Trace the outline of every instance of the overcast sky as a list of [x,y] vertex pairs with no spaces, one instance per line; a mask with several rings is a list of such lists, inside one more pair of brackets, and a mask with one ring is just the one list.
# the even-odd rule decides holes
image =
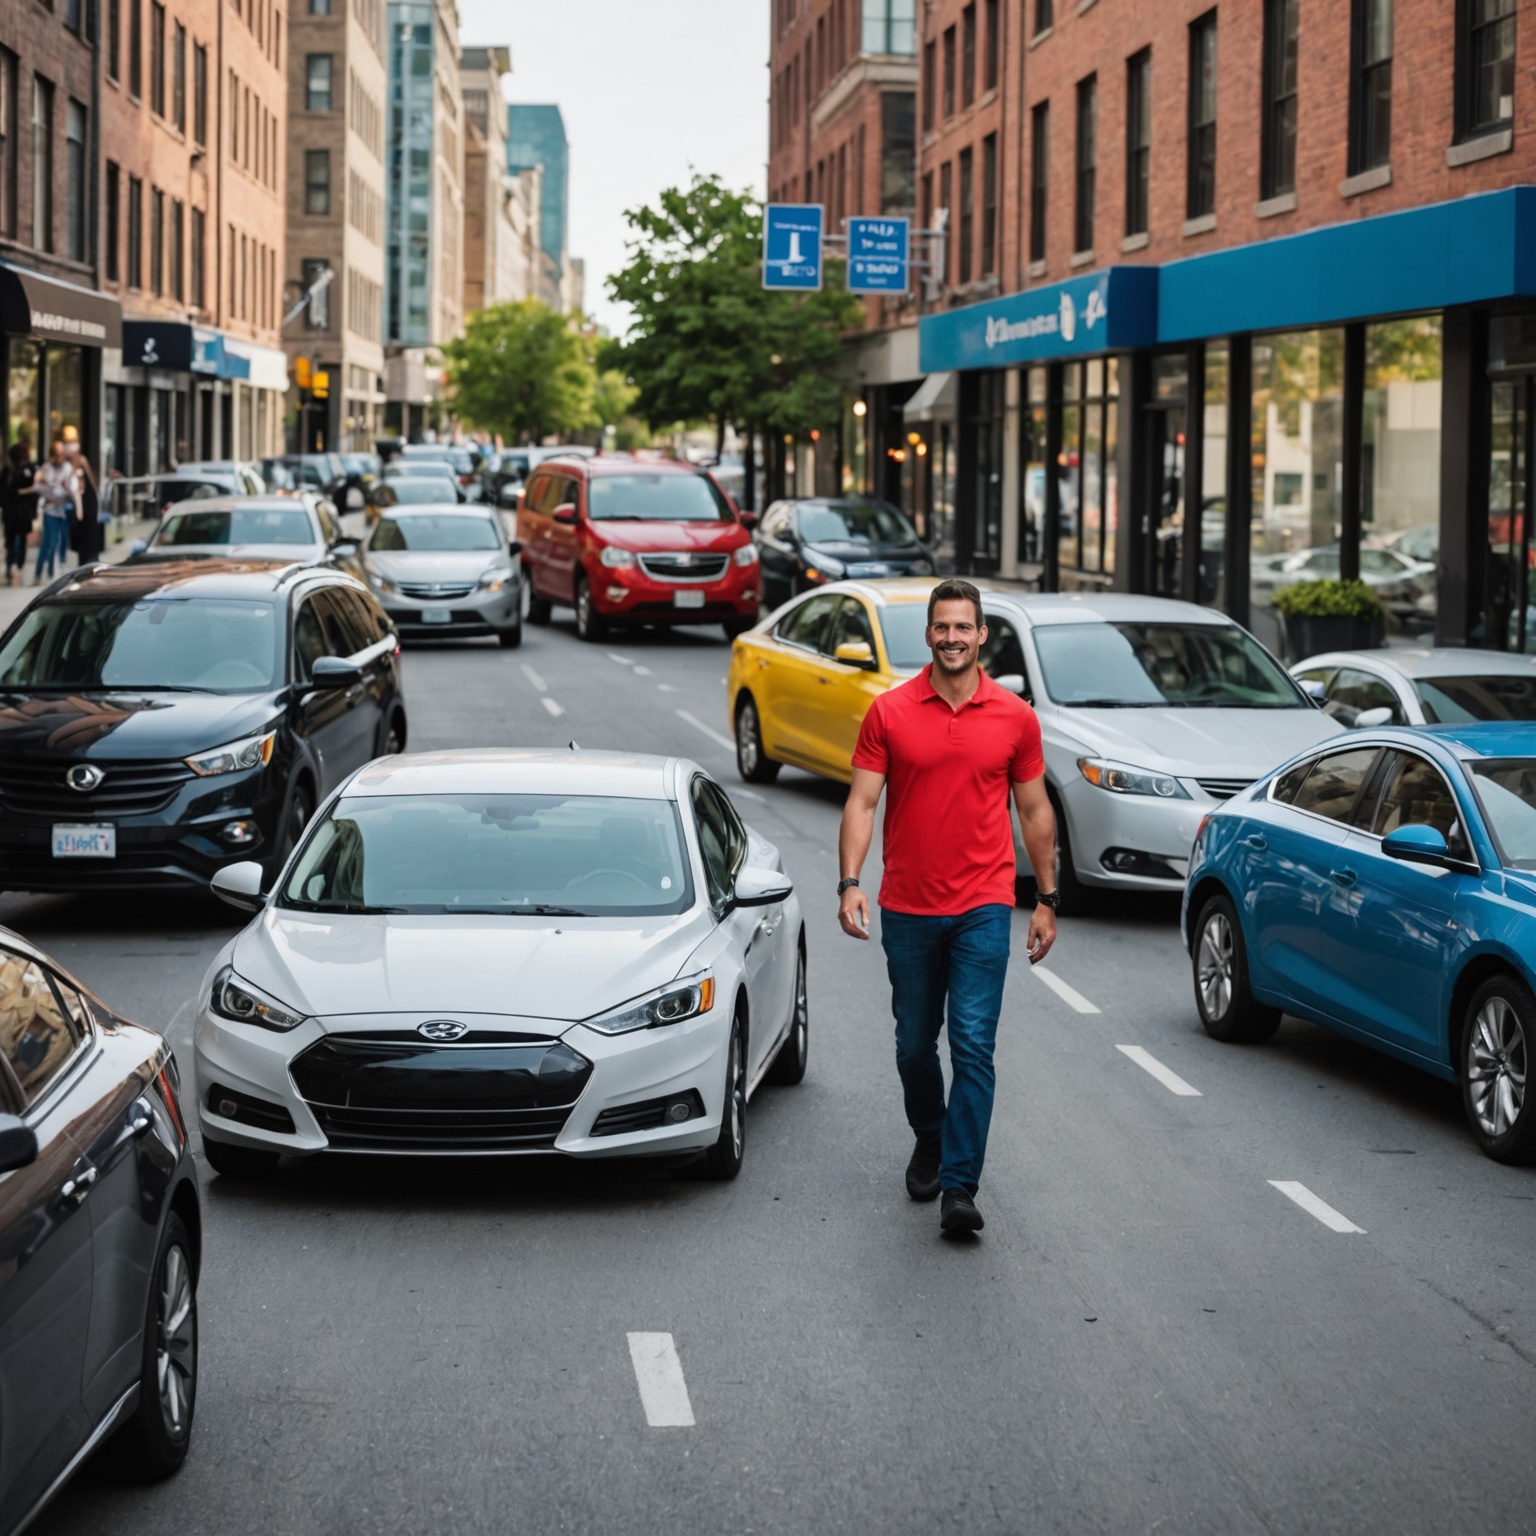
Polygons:
[[662,189],[688,181],[691,168],[719,174],[728,184],[764,194],[767,145],[767,59],[770,9],[764,0],[460,0],[461,39],[465,45],[505,44],[512,50],[511,100],[560,105],[571,144],[570,249],[587,262],[587,310],[617,334],[623,332],[626,317],[606,296],[604,279],[625,263],[625,209],[651,201]]

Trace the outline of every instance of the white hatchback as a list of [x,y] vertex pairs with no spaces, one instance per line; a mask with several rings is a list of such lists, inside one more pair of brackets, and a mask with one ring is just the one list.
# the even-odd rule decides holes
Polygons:
[[761,1082],[799,1083],[808,1054],[805,941],[801,909],[777,849],[744,826],[721,787],[687,759],[577,751],[451,751],[380,759],[352,777],[324,805],[266,898],[257,864],[231,866],[213,881],[219,895],[258,914],[217,956],[203,987],[196,1031],[197,1097],[206,1158],[222,1174],[262,1173],[286,1153],[658,1155],[703,1154],[709,1174],[731,1179],[743,1160],[747,1101]]

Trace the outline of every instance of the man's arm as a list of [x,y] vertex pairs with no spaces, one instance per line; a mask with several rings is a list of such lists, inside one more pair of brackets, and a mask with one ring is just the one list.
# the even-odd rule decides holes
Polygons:
[[[842,819],[839,838],[839,861],[840,879],[856,878],[860,875],[872,841],[876,811],[885,783],[885,775],[871,770],[854,768],[852,782]],[[840,899],[839,920],[844,932],[855,938],[869,938],[869,902],[866,893],[857,885],[843,891]]]
[[[1026,782],[1015,783],[1013,788],[1025,849],[1034,873],[1038,890],[1047,894],[1056,890],[1056,830],[1055,817],[1042,774]],[[1048,954],[1056,939],[1056,920],[1054,911],[1048,906],[1036,904],[1031,917],[1028,940],[1028,956],[1031,964],[1037,963]]]

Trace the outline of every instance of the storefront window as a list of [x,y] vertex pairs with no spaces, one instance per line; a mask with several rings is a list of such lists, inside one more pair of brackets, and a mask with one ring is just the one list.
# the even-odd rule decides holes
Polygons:
[[1473,636],[1475,644],[1525,653],[1536,648],[1536,616],[1531,613],[1530,594],[1531,551],[1528,502],[1530,407],[1530,377],[1493,381],[1490,391],[1491,399],[1488,534],[1488,561],[1485,580],[1486,610],[1482,629]]
[[1112,575],[1115,562],[1115,534],[1118,522],[1118,485],[1116,459],[1118,436],[1118,358],[1065,364],[1063,378],[1062,445],[1058,460],[1061,495],[1058,547],[1061,570]]
[[40,446],[41,395],[42,375],[42,346],[36,342],[14,338],[9,341],[8,364],[8,401],[7,448],[24,436],[36,459],[47,458],[47,445]]
[[976,375],[975,415],[971,424],[975,434],[974,525],[971,556],[973,569],[992,571],[996,569],[1001,550],[1003,449],[1006,375],[999,370]]
[[1225,569],[1230,389],[1230,351],[1227,342],[1211,342],[1205,348],[1205,369],[1200,510],[1200,574],[1197,591],[1200,603],[1224,609],[1227,601],[1227,583]]
[[1021,486],[1018,535],[1018,560],[1021,566],[1038,567],[1044,560],[1044,530],[1045,526],[1048,370],[1042,366],[1024,370],[1021,445]]
[[844,457],[841,488],[844,494],[868,494],[870,489],[868,470],[868,441],[870,417],[868,403],[862,396],[846,400],[845,405],[842,434]]
[[1182,597],[1185,559],[1186,501],[1185,457],[1187,433],[1188,357],[1183,353],[1155,357],[1150,419],[1152,484],[1147,488],[1154,518],[1152,591],[1170,598]]
[[76,347],[49,345],[46,350],[47,398],[50,442],[61,437],[64,426],[71,426],[84,435],[84,359],[82,350]]

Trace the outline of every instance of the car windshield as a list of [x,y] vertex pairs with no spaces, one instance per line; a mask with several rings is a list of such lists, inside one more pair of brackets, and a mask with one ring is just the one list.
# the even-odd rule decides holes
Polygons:
[[154,535],[152,543],[157,546],[235,545],[252,544],[308,546],[317,542],[317,535],[308,515],[302,508],[290,506],[180,513],[168,517]]
[[1505,865],[1536,870],[1536,758],[1478,761],[1467,764],[1487,820]]
[[384,472],[386,479],[413,478],[433,478],[452,481],[454,477],[451,466],[436,460],[423,460],[393,464]]
[[1428,724],[1487,720],[1536,721],[1536,675],[1494,675],[1485,676],[1458,676],[1416,679],[1415,683]]
[[695,474],[657,474],[637,473],[593,476],[588,489],[589,515],[593,521],[618,520],[689,522],[720,522],[733,520],[729,505],[706,476]]
[[333,478],[331,466],[326,460],[287,459],[284,463],[300,485],[325,488]]
[[0,650],[0,687],[35,689],[171,689],[242,693],[273,688],[279,668],[279,615],[270,602],[158,595],[130,601],[78,601],[43,603],[28,610]]
[[1280,667],[1249,634],[1232,624],[1094,623],[1036,626],[1034,636],[1046,692],[1054,703],[1080,707],[1121,707],[1289,708],[1312,707]]
[[228,485],[215,483],[193,477],[160,479],[151,483],[148,493],[149,500],[163,508],[187,500],[199,500],[230,495],[232,490]]
[[442,476],[424,476],[416,478],[393,477],[383,486],[380,500],[383,505],[428,505],[457,504],[457,490]]
[[932,654],[925,638],[927,622],[927,606],[923,602],[889,603],[880,610],[879,620],[891,669],[899,671],[917,671],[931,662]]
[[490,518],[449,514],[414,513],[404,516],[383,518],[375,528],[369,548],[377,552],[415,551],[461,552],[498,550],[503,542],[497,525]]
[[684,912],[692,903],[692,888],[678,814],[671,801],[557,794],[423,795],[343,798],[311,834],[282,892],[281,905],[298,910],[341,913],[383,912],[434,915],[473,913],[592,916],[646,916]]
[[802,504],[797,512],[801,539],[808,543],[911,544],[918,542],[916,531],[899,510],[887,504],[876,502],[834,502],[819,504]]
[[461,474],[473,473],[474,463],[473,458],[467,449],[455,449],[441,448],[429,452],[425,451],[419,453],[409,452],[403,457],[403,462],[418,464],[437,464],[453,472]]

